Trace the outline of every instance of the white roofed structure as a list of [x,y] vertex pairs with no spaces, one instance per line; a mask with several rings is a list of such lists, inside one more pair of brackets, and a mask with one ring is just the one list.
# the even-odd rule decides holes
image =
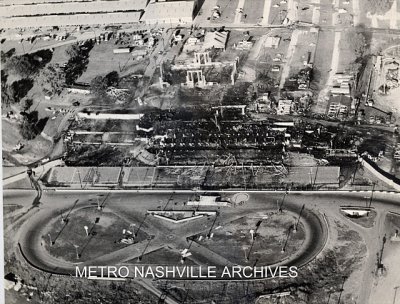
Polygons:
[[86,14],[115,12],[136,11],[145,10],[148,0],[118,0],[116,1],[104,1],[82,2],[49,3],[43,3],[32,5],[12,5],[4,7],[0,12],[0,16],[5,17],[30,16],[62,15],[66,14],[70,15],[79,13]]
[[228,36],[229,32],[225,31],[221,32],[216,31],[212,32],[208,32],[205,34],[203,47],[205,50],[213,48],[217,49],[221,49],[225,50],[228,38]]
[[59,26],[92,25],[134,23],[139,22],[141,16],[149,1],[150,0],[134,0],[96,1],[60,1],[56,2],[52,0],[20,0],[14,1],[4,0],[0,2],[0,8],[1,28],[8,28],[42,27]]
[[177,24],[188,23],[192,23],[193,19],[194,1],[165,1],[159,2],[150,3],[147,7],[140,21],[150,24],[163,23]]
[[1,20],[1,28],[25,28],[34,27],[32,28],[40,27],[61,26],[82,25],[105,24],[113,24],[132,23],[139,22],[141,12],[125,12],[123,13],[115,13],[93,14],[85,14],[63,15],[55,15],[36,17],[21,17],[5,18]]

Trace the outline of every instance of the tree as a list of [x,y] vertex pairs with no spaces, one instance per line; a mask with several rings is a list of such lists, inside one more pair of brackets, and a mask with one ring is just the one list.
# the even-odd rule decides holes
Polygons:
[[31,108],[33,104],[33,100],[28,98],[24,100],[23,111],[26,112]]
[[36,67],[34,63],[30,61],[28,57],[26,56],[13,56],[15,57],[11,57],[7,65],[8,69],[12,70],[13,71],[17,74],[23,77],[28,77],[35,73],[36,69]]
[[97,96],[104,96],[108,87],[106,78],[102,76],[97,76],[90,82],[91,92],[92,92]]
[[382,15],[389,11],[391,8],[395,0],[365,0],[366,10],[368,12],[372,14],[375,14]]
[[20,133],[23,138],[27,140],[31,140],[31,139],[35,138],[38,133],[36,125],[38,121],[38,115],[37,111],[36,111],[29,113],[24,113],[26,112],[21,113],[23,117],[22,122],[20,126]]
[[2,71],[1,69],[1,101],[2,105],[10,105],[12,102],[11,98],[9,94],[9,87],[7,83],[8,76],[3,69]]
[[83,73],[86,69],[87,65],[89,62],[89,53],[95,43],[88,41],[82,45],[74,44],[69,47],[66,51],[66,53],[69,57],[67,65],[65,69],[65,81],[67,85],[72,85]]
[[26,96],[29,91],[33,86],[33,80],[29,78],[25,78],[20,80],[15,81],[8,87],[8,91],[7,93],[10,99],[10,102],[15,103],[19,102],[22,98]]
[[9,50],[10,51],[4,52],[2,49],[1,52],[1,63],[4,64],[8,61],[7,60],[13,56],[16,50],[14,49],[16,48],[13,48]]
[[105,76],[96,76],[91,82],[90,87],[91,85],[91,90],[96,96],[103,97],[106,95],[106,90],[111,86],[118,86],[119,82],[119,76],[118,72],[114,71],[112,72],[111,72]]
[[66,55],[70,58],[74,58],[79,56],[80,54],[80,48],[78,43],[70,45],[66,50],[65,49]]
[[119,82],[119,75],[117,71],[113,71],[111,72],[105,76],[106,80],[108,86],[118,86]]
[[44,91],[45,90],[53,94],[60,95],[65,85],[65,73],[58,64],[49,64],[42,70],[40,76],[39,74],[38,82]]
[[345,36],[343,41],[342,39],[340,45],[342,49],[346,49],[347,48],[353,51],[356,58],[361,57],[363,56],[367,46],[366,39],[365,35],[363,33],[357,32],[353,29],[346,31]]

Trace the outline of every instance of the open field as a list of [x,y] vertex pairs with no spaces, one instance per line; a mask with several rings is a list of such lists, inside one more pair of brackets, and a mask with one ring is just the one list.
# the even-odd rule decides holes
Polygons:
[[[162,266],[173,265],[182,265],[181,260],[181,254],[175,249],[169,248],[164,246],[163,248],[144,254],[140,262],[136,259],[127,261],[128,264],[152,265]],[[185,258],[184,265],[197,265],[189,258]]]
[[[217,0],[217,4],[220,8],[219,10],[221,14],[220,18],[212,20],[212,22],[216,24],[221,23],[233,23],[235,19],[237,6],[238,6],[239,0]],[[203,12],[206,14],[210,14],[211,19],[212,19],[211,12]]]
[[19,127],[15,121],[11,122],[7,120],[3,119],[2,122],[2,129],[8,132],[2,132],[2,146],[3,150],[10,153],[15,146],[16,145],[21,142],[25,145],[21,150],[16,152],[12,153],[12,157],[18,162],[22,164],[25,164],[36,161],[44,157],[49,153],[50,153],[53,146],[53,143],[40,135],[36,136],[33,140],[27,141],[22,138],[19,131]]
[[[79,261],[90,261],[97,257],[128,246],[125,244],[119,243],[120,239],[124,237],[123,233],[123,229],[129,230],[133,233],[139,223],[132,227],[132,223],[127,222],[111,212],[101,211],[97,210],[96,205],[94,201],[95,206],[71,212],[67,217],[68,211],[66,210],[63,217],[68,219],[66,224],[61,222],[61,216],[51,221],[43,231],[42,244],[51,255],[64,260],[74,262],[78,261],[74,245],[78,246],[77,250],[80,256]],[[135,243],[145,240],[147,236],[145,232],[140,231],[134,241]],[[55,245],[50,246],[48,233]],[[87,237],[84,227],[87,225],[89,234]],[[131,234],[126,235],[131,237]]]
[[335,35],[333,31],[319,31],[318,39],[315,51],[314,68],[313,73],[314,71],[314,78],[313,83],[317,84],[317,89],[322,89],[325,84],[326,84],[328,80],[329,72],[331,65],[332,56],[332,52],[334,41],[334,35]]
[[287,3],[279,3],[282,1],[278,0],[271,0],[271,4],[269,16],[268,24],[279,25],[277,24],[282,24],[283,20],[285,19],[287,15],[288,5]]
[[[355,223],[365,228],[370,228],[374,227],[376,215],[377,215],[376,211],[372,210],[371,211],[368,216],[354,217],[350,217],[344,214],[343,215],[350,220]],[[367,197],[366,202],[367,205],[369,203],[369,199]]]
[[375,281],[371,291],[370,303],[395,304],[400,303],[400,296],[398,290],[396,290],[400,284],[400,279],[398,275],[398,258],[400,251],[400,238],[395,236],[396,231],[399,231],[400,227],[400,216],[392,214],[387,214],[385,221],[385,229],[384,231],[386,239],[383,252],[382,261],[384,269],[384,275],[375,275]]
[[[304,231],[301,225],[298,225],[298,229],[297,233],[293,233],[293,225],[296,221],[294,214],[281,214],[273,213],[271,209],[269,213],[261,214],[257,214],[240,218],[228,223],[222,224],[218,230],[214,228],[213,237],[208,240],[205,234],[196,235],[196,242],[204,246],[217,254],[222,255],[235,264],[245,265],[252,261],[256,260],[259,265],[271,265],[287,258],[292,255],[300,248],[305,238]],[[252,229],[256,232],[253,241],[250,232]],[[198,240],[201,235],[203,240]],[[256,227],[261,220],[258,229]],[[281,251],[285,248],[284,252]]]
[[[266,0],[246,0],[244,4],[243,11],[243,15],[242,19],[241,19],[243,23],[254,24],[260,23],[262,20],[265,1]],[[246,17],[243,16],[246,15]]]
[[113,71],[117,71],[122,76],[134,73],[143,74],[144,71],[148,63],[148,59],[137,60],[130,53],[124,54],[113,54],[113,50],[121,46],[114,44],[114,39],[107,42],[103,42],[99,45],[94,46],[90,53],[89,63],[86,70],[78,80],[78,82],[89,83],[95,77],[99,75],[105,75]]
[[[295,46],[295,50],[292,57],[290,64],[290,68],[289,77],[297,75],[299,71],[303,69],[307,66],[308,62],[308,58],[310,58],[309,62],[312,64],[314,59],[317,41],[318,41],[318,32],[304,31],[299,33],[297,38],[297,42]],[[310,57],[309,56],[310,53]]]

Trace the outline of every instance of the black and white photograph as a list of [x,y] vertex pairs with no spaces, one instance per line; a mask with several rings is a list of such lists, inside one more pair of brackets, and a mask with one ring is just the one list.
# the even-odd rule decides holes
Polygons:
[[400,0],[0,0],[2,202],[0,235],[0,303],[11,304],[398,304],[400,299]]

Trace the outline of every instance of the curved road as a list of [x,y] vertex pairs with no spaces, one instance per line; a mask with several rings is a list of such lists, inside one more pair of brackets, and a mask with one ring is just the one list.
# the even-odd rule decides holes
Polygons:
[[[42,270],[54,273],[75,275],[75,264],[57,259],[50,255],[44,248],[42,243],[43,227],[52,219],[59,217],[61,212],[65,213],[79,199],[74,209],[84,208],[91,204],[88,200],[97,196],[96,193],[89,193],[85,195],[72,193],[71,194],[56,193],[45,193],[42,198],[40,211],[33,215],[21,228],[19,243],[24,256],[32,265]],[[314,258],[324,248],[327,232],[322,217],[306,208],[302,214],[301,222],[305,228],[307,237],[301,248],[290,258],[274,265],[291,265],[302,266]],[[147,209],[151,209],[155,205],[160,205],[160,202],[168,200],[169,195],[157,194],[110,194],[106,208],[111,208],[113,212],[119,210],[120,214],[129,205],[134,204],[139,214],[144,214]],[[154,246],[147,251],[152,251],[167,245],[169,241],[168,236],[175,233],[179,236],[173,241],[178,249],[187,246],[186,238],[190,236],[209,229],[212,221],[205,222],[206,228],[199,224],[203,220],[199,220],[184,226],[182,230],[179,226],[170,231],[161,224],[158,228],[154,223],[153,236],[155,233]],[[275,200],[266,199],[265,195],[251,193],[249,201],[243,206],[235,208],[226,207],[217,221],[223,222],[239,216],[243,216],[243,210],[250,210],[254,212],[271,211],[275,206]],[[141,244],[135,244],[97,258],[93,261],[83,262],[79,265],[115,265],[139,256],[143,252]],[[196,254],[205,255],[215,265],[233,264],[217,254],[207,255],[207,251],[196,243],[191,250],[196,259]],[[292,202],[288,195],[282,209],[298,214],[302,206]],[[173,199],[179,205],[187,200],[187,194],[174,194]],[[152,225],[150,220],[146,222],[147,227]],[[282,195],[278,194],[276,200]]]
[[[39,227],[46,222],[46,218],[50,217],[59,216],[59,211],[68,209],[72,206],[75,200],[79,199],[78,207],[88,206],[88,199],[93,198],[99,195],[98,191],[70,191],[44,192],[42,198],[39,212],[33,214],[17,233],[15,239],[21,242],[23,251],[29,261],[36,266],[42,267],[46,271],[62,273],[71,273],[74,264],[61,261],[52,257],[44,250],[40,248],[40,232],[31,227]],[[361,235],[367,246],[368,252],[362,277],[359,278],[362,289],[359,293],[360,303],[368,303],[369,296],[374,279],[370,271],[371,267],[375,267],[376,257],[375,253],[381,248],[379,239],[383,230],[385,214],[390,211],[400,213],[400,206],[399,193],[386,193],[376,191],[374,195],[372,205],[378,213],[376,226],[372,229],[366,229],[358,226],[349,221],[349,226]],[[314,192],[296,193],[292,192],[287,195],[283,207],[284,211],[289,205],[298,212],[304,203],[306,210],[311,210],[310,214],[311,218],[307,218],[307,222],[311,222],[312,227],[316,227],[317,223],[322,224],[318,216],[315,220],[312,214],[325,213],[328,221],[340,215],[339,210],[341,206],[359,206],[364,207],[366,201],[365,197],[371,194],[365,191],[359,192],[333,191],[331,192]],[[171,195],[171,190],[163,193],[134,193],[130,192],[124,193],[113,193],[109,196],[107,204],[117,208],[123,209],[133,204],[138,211],[138,218],[143,216],[145,210],[158,206],[163,207]],[[282,192],[249,192],[250,198],[246,205],[235,208],[226,209],[228,214],[230,209],[240,213],[249,210],[263,210],[266,201],[274,203],[284,197]],[[290,263],[301,266],[318,253],[324,243],[321,239],[321,234],[311,236],[313,237],[308,241],[313,244],[318,243],[316,247],[309,247],[307,243],[302,245],[310,249],[303,254],[295,257]],[[32,194],[26,194],[5,190],[4,199],[4,204],[18,204],[28,208],[32,203]],[[173,193],[173,201],[179,204],[188,200],[189,193]],[[306,213],[303,218],[309,217]]]

